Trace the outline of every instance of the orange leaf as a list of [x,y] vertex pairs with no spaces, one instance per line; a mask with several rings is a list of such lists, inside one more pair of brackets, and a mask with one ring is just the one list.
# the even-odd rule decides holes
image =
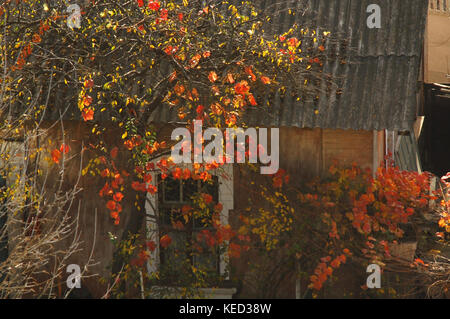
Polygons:
[[183,94],[185,90],[185,87],[182,85],[177,84],[174,89],[176,94],[179,96]]
[[84,108],[82,112],[82,116],[85,122],[86,121],[92,120],[94,119],[93,115],[94,117],[94,111],[91,109]]
[[61,144],[60,148],[60,152],[66,154],[68,153],[70,149],[68,145],[62,144]]
[[211,71],[209,74],[208,78],[213,84],[216,80],[217,82],[218,77],[216,73],[217,72]]
[[256,106],[257,104],[257,103],[253,95],[254,94],[249,94],[248,97],[249,101],[252,106]]
[[193,68],[197,66],[201,58],[201,55],[198,54],[194,56],[190,61],[190,67]]
[[110,214],[111,218],[116,219],[119,217],[119,213],[115,211],[112,211]]
[[88,95],[86,95],[83,100],[83,104],[86,106],[89,106],[92,102],[92,97]]
[[419,263],[423,265],[424,265],[424,261],[419,258],[417,258],[416,260],[415,258],[415,263]]
[[52,159],[55,163],[59,163],[60,158],[61,156],[61,152],[59,150],[55,149],[51,152]]
[[297,47],[299,43],[299,40],[297,38],[293,37],[294,38],[290,38],[288,41],[288,45],[291,47]]
[[263,76],[262,75],[261,80],[264,84],[270,84],[271,82],[272,81],[268,78],[269,77]]
[[233,76],[230,72],[229,74],[228,72],[227,79],[230,84],[233,84],[235,81]]
[[114,194],[113,199],[118,202],[119,202],[123,199],[124,195],[120,192],[116,192],[118,193]]
[[99,174],[103,177],[105,177],[109,176],[110,172],[108,168],[106,168]]
[[106,205],[108,209],[112,211],[116,209],[116,202],[111,200],[110,199],[107,203],[107,205]]
[[32,38],[32,42],[35,43],[40,43],[41,41],[41,36],[40,38],[39,34],[34,34]]
[[177,75],[177,72],[175,71],[170,75],[169,80],[171,82],[172,82],[176,79]]
[[249,67],[245,67],[245,72],[250,76],[252,81],[256,81],[256,77],[252,70],[252,68],[250,65]]
[[235,90],[236,94],[241,94],[243,95],[248,93],[250,89],[250,88],[247,81],[241,81],[235,85]]

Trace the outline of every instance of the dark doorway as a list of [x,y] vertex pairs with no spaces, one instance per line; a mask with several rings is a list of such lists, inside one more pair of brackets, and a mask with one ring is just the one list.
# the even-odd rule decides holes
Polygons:
[[450,85],[447,89],[445,86],[431,85],[426,88],[425,103],[425,112],[424,133],[420,142],[422,150],[422,162],[425,170],[433,173],[438,176],[443,176],[450,171]]

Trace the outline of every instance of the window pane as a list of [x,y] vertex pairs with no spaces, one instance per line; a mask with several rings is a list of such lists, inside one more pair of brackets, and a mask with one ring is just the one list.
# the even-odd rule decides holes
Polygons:
[[164,194],[163,198],[164,202],[179,202],[180,200],[180,182],[179,180],[175,180],[171,178],[166,178],[163,182],[163,194]]
[[171,227],[173,223],[175,223],[178,221],[184,222],[184,219],[181,213],[181,208],[178,206],[173,207],[167,206],[163,206],[161,207],[160,208],[160,220],[162,225],[166,226]]
[[197,193],[199,189],[198,184],[199,186],[198,181],[192,179],[188,179],[188,180],[183,181],[183,201],[189,203],[187,202],[191,202],[191,198]]
[[193,218],[193,229],[196,230],[200,230],[210,228],[212,225],[212,219],[210,214],[206,216],[197,216]]
[[201,182],[201,192],[209,194],[213,197],[213,201],[216,203],[218,203],[219,199],[218,189],[219,188],[218,177],[214,175],[211,181],[203,182]]
[[211,253],[207,254],[194,255],[194,267],[195,267],[199,268],[208,273],[218,273],[219,269],[219,266],[217,254],[210,252]]
[[179,263],[188,258],[187,252],[186,245],[188,241],[188,237],[186,232],[174,231],[167,234],[172,239],[172,243],[166,248],[161,250],[161,262],[168,261],[172,263]]

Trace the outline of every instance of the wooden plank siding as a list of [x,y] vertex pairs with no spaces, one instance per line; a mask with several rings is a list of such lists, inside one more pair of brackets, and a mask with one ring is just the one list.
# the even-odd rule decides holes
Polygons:
[[[280,127],[280,169],[285,169],[291,177],[289,185],[293,186],[325,174],[334,160],[338,160],[341,166],[350,166],[354,162],[365,168],[373,168],[376,163],[382,163],[384,156],[384,132],[322,129],[305,129],[290,127]],[[282,265],[277,262],[283,259],[275,254],[271,265],[255,251],[245,252],[239,259],[231,259],[231,269],[240,281],[236,298],[296,298],[296,279],[295,271],[288,265]],[[268,179],[256,172],[250,172],[247,167],[240,165],[235,165],[234,175],[234,210],[230,217],[230,222],[235,230],[240,226],[239,215],[247,214],[247,208],[256,211],[260,208],[272,209],[261,198],[257,185],[267,185]],[[255,278],[251,270],[253,265],[260,265],[273,274],[270,278]],[[351,278],[345,281],[345,285],[360,288],[360,278]],[[305,288],[308,283],[304,281],[301,285]]]
[[[384,155],[382,143],[376,143],[382,147],[376,153],[378,159],[374,160],[374,133],[370,131],[340,130],[324,129],[310,129],[290,128],[284,127],[280,129],[280,167],[287,170],[291,174],[304,178],[309,178],[322,175],[333,163],[335,159],[343,166],[349,166],[355,162],[363,168],[368,168],[373,169],[375,162],[381,163]],[[377,137],[382,142],[384,136],[378,134]]]

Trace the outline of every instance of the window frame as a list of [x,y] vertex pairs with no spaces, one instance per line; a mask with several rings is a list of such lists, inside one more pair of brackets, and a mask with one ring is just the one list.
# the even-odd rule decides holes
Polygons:
[[[159,220],[159,190],[155,194],[147,193],[145,206],[146,220],[146,239],[150,241],[154,241],[156,244],[154,251],[149,252],[149,258],[147,261],[147,272],[152,273],[158,271],[160,263],[160,252],[159,239],[160,235],[158,222],[154,222],[154,220]],[[229,225],[229,214],[234,208],[234,187],[233,164],[224,164],[219,168],[209,173],[218,178],[218,201],[223,205],[223,209],[220,215],[220,220],[223,225]],[[219,275],[226,275],[225,279],[229,280],[229,274],[226,274],[226,270],[229,263],[228,257],[222,253],[219,257]],[[162,172],[156,168],[151,174],[152,176],[152,181],[148,184],[157,187],[158,175]],[[193,164],[181,164],[177,167],[184,168],[193,169]],[[151,161],[156,165],[160,158],[158,158]]]
[[[171,210],[175,208],[181,210],[184,205],[188,205],[190,204],[185,195],[186,187],[189,187],[184,180],[173,179],[170,175],[166,179],[162,180],[159,173],[157,175],[157,182],[161,191],[158,194],[158,213],[161,214],[161,212]],[[165,216],[158,218],[159,225],[165,233],[172,233],[171,237],[174,239],[173,234],[179,232],[183,233],[188,241],[192,240],[196,234],[203,230],[215,231],[212,224],[205,227],[197,225],[195,218],[192,218],[186,226],[184,230],[177,230],[166,220]],[[177,200],[166,198],[168,185],[164,182],[168,181],[170,178],[172,182],[176,182],[179,194]],[[213,175],[214,180],[214,194],[206,192],[206,193],[211,194],[216,202],[218,202],[219,189],[220,183],[217,175]],[[220,269],[220,255],[218,253],[210,260],[214,263],[215,273],[221,276]],[[192,180],[195,188],[195,192],[199,192],[202,182],[201,180]],[[195,256],[188,256],[192,264],[195,268],[198,262]],[[159,257],[161,263],[166,252],[160,250]],[[208,253],[204,253],[201,255],[208,255]]]

